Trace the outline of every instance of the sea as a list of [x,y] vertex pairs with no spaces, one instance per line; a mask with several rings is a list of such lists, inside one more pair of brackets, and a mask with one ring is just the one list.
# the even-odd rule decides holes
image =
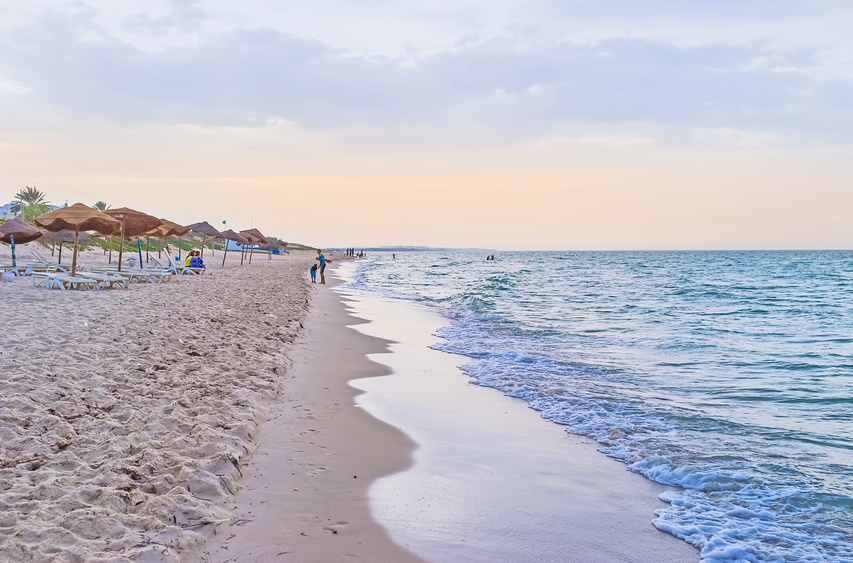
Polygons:
[[524,401],[549,421],[598,442],[600,451],[650,480],[672,486],[661,497],[666,507],[655,512],[653,525],[700,548],[702,561],[853,562],[853,251],[724,251],[500,252],[490,261],[485,251],[414,251],[410,252],[372,252],[355,267],[348,290],[426,305],[449,320],[434,348],[467,358],[461,369],[474,385],[493,388]]

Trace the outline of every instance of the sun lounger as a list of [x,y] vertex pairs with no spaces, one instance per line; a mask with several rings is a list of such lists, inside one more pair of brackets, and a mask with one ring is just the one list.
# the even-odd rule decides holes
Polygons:
[[98,281],[102,288],[107,289],[111,289],[115,287],[128,288],[130,284],[130,279],[126,277],[106,272],[94,272],[88,271],[82,272],[78,271],[77,273],[78,277],[88,278],[93,279]]
[[196,268],[180,265],[171,264],[170,262],[152,257],[151,256],[150,261],[155,263],[158,266],[177,275],[198,275],[204,273],[205,268]]
[[12,272],[19,276],[29,275],[35,273],[44,273],[60,271],[65,271],[56,265],[45,264],[38,262],[20,262],[15,266],[10,264],[0,265],[0,271],[7,272]]
[[[149,264],[145,269],[155,269],[167,271],[177,274],[177,267],[168,260],[155,258],[152,255],[149,259]],[[155,265],[152,268],[151,264]]]
[[43,285],[48,289],[56,287],[64,291],[70,289],[83,289],[96,290],[101,289],[101,285],[97,279],[77,276],[72,276],[62,273],[36,273],[31,275],[31,286],[35,288]]
[[22,275],[29,275],[47,273],[54,273],[58,272],[67,273],[68,271],[62,266],[58,264],[38,263],[33,263],[26,266]]

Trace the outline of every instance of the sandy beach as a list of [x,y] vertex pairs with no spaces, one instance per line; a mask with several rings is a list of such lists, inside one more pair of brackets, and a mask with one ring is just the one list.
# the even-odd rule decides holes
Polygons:
[[[0,285],[0,303],[4,321],[0,344],[1,385],[0,408],[0,558],[4,561],[174,561],[203,538],[202,530],[232,517],[223,502],[240,488],[242,464],[256,446],[257,427],[283,388],[289,363],[288,352],[308,312],[313,292],[307,275],[312,253],[296,253],[270,261],[256,256],[251,267],[239,267],[239,254],[229,254],[226,268],[220,268],[222,253],[207,257],[211,272],[201,276],[187,276],[160,284],[135,284],[129,288],[92,292],[32,289],[26,277]],[[81,254],[81,263],[104,262],[102,251]],[[29,258],[26,245],[18,251],[19,259]],[[43,255],[51,252],[35,247]]]

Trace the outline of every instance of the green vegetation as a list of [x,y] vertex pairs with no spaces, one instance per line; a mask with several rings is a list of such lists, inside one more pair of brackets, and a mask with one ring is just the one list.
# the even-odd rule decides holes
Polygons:
[[49,203],[45,199],[45,194],[34,187],[27,186],[19,191],[12,202],[11,213],[21,218],[24,222],[31,222],[34,218],[51,210]]
[[288,250],[316,250],[316,247],[301,244],[297,243],[287,243],[285,248]]

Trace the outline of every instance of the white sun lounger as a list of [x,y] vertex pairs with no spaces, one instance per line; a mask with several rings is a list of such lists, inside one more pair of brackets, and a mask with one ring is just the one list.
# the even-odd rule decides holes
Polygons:
[[73,276],[62,273],[36,273],[31,275],[31,286],[35,288],[43,285],[48,289],[56,287],[64,291],[70,289],[80,289],[97,290],[101,289],[101,283],[96,279],[87,277]]

